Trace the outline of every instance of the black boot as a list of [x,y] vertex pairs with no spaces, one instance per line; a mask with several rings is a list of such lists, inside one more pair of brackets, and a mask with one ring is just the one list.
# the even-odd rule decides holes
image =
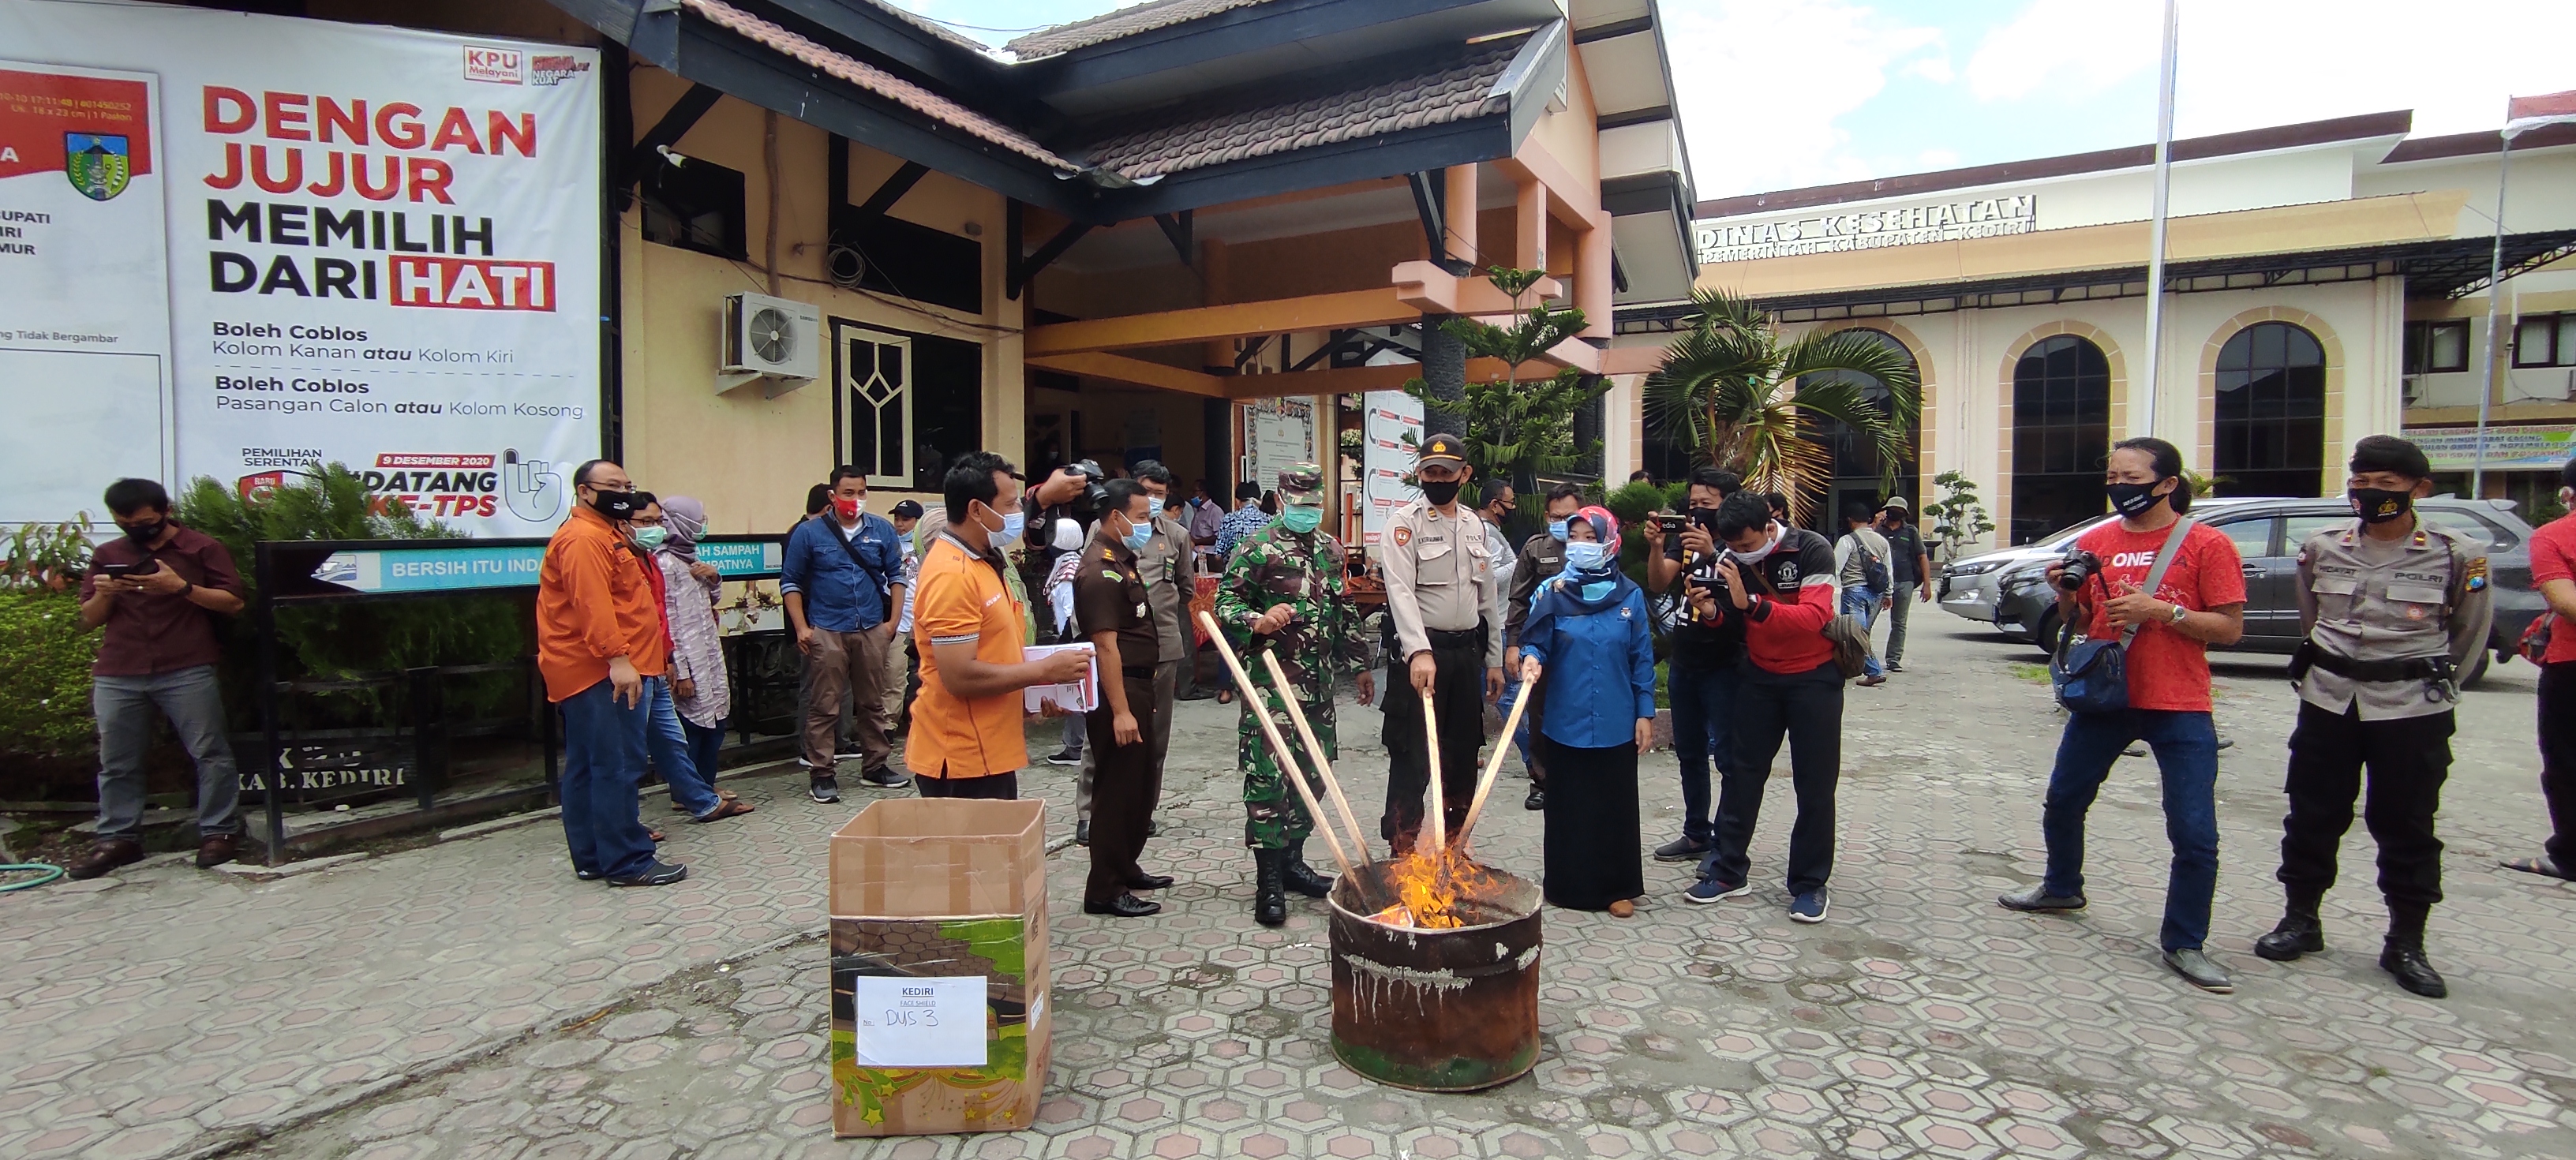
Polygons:
[[2264,959],[2281,962],[2295,961],[2303,954],[2324,951],[2319,910],[2321,894],[2301,890],[2291,892],[2283,917],[2273,931],[2259,938],[2255,944],[2255,953]]
[[1256,922],[1266,926],[1280,926],[1286,922],[1287,915],[1284,891],[1284,869],[1288,852],[1283,849],[1256,849],[1256,888],[1253,911]]
[[1283,883],[1287,889],[1310,898],[1321,899],[1329,896],[1334,879],[1322,875],[1310,866],[1303,857],[1304,839],[1291,842],[1282,852],[1285,856]]
[[2423,942],[2425,925],[2429,912],[2428,905],[2390,903],[2391,925],[2379,963],[2381,968],[2391,974],[2402,988],[2419,996],[2438,999],[2447,997],[2447,985],[2426,957]]

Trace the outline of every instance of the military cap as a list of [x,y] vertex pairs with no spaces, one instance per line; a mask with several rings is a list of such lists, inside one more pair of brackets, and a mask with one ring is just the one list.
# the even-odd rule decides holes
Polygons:
[[1313,463],[1302,462],[1291,465],[1277,474],[1278,491],[1283,501],[1302,504],[1320,503],[1323,478],[1321,466]]
[[1417,461],[1417,467],[1443,462],[1456,466],[1465,466],[1464,441],[1457,436],[1446,433],[1432,434],[1421,442]]

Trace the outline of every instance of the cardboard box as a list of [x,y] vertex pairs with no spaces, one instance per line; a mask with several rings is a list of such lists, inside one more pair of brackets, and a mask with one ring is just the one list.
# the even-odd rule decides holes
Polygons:
[[1087,713],[1103,703],[1099,687],[1097,658],[1093,644],[1085,642],[1046,646],[1029,646],[1023,649],[1024,660],[1035,661],[1058,652],[1077,652],[1092,661],[1083,680],[1076,683],[1024,687],[1024,712],[1037,713],[1050,704],[1067,713],[1076,714]]
[[1043,802],[912,799],[876,800],[831,837],[829,854],[832,1027],[830,1096],[836,1137],[866,1137],[1026,1129],[1033,1124],[1051,1057]]

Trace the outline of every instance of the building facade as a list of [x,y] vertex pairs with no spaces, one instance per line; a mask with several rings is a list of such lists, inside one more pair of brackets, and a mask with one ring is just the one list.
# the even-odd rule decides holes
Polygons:
[[[2148,382],[2146,279],[2153,150],[2142,147],[1700,202],[1694,228],[1700,285],[1748,295],[1790,334],[1868,330],[1912,358],[1922,380],[1922,415],[1911,461],[1885,466],[1838,445],[1833,503],[1882,492],[1933,499],[1935,476],[1955,470],[1977,484],[2005,542],[2022,542],[2103,511],[2098,478],[2109,442],[2143,434],[2171,439],[2220,495],[2312,495],[2338,493],[2350,442],[2369,433],[2404,433],[2427,441],[2447,489],[2466,493],[2479,394],[2496,350],[2485,492],[2532,502],[2538,463],[2567,456],[2576,409],[2576,132],[2542,128],[2515,141],[2504,243],[2501,343],[2484,336],[2500,154],[2496,133],[2413,138],[2400,111],[2175,142],[2159,370]],[[1626,387],[1617,393],[1626,422],[1617,460],[1669,475],[1684,463]],[[1619,346],[1654,346],[1691,315],[1686,302],[1622,307]]]

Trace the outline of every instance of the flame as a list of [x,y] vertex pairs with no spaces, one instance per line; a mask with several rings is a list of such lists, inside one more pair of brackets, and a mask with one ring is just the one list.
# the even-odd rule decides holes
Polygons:
[[1495,875],[1451,845],[1436,856],[1418,844],[1412,850],[1390,864],[1387,871],[1401,901],[1372,916],[1373,920],[1389,925],[1423,929],[1456,929],[1482,920],[1468,914],[1466,903],[1495,895],[1502,887]]

